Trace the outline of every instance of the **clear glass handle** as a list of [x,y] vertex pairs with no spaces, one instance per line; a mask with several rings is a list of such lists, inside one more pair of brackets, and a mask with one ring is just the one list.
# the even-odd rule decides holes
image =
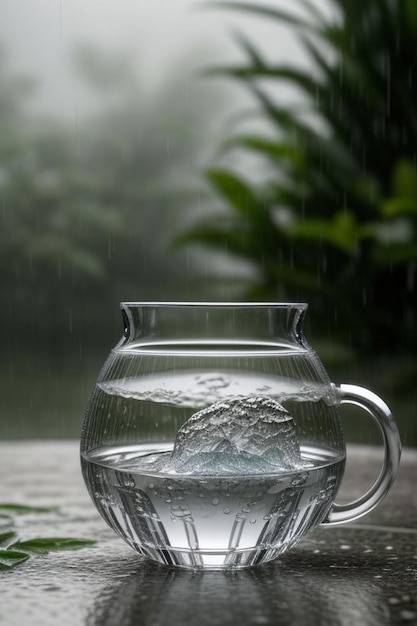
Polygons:
[[338,388],[341,395],[341,404],[351,404],[364,410],[376,421],[382,434],[385,452],[383,465],[379,475],[372,487],[360,498],[353,502],[344,505],[334,504],[323,524],[332,525],[341,524],[355,520],[363,516],[375,508],[388,492],[394,482],[399,464],[401,452],[401,446],[399,434],[395,421],[389,408],[382,399],[372,392],[364,388],[355,385],[341,384]]

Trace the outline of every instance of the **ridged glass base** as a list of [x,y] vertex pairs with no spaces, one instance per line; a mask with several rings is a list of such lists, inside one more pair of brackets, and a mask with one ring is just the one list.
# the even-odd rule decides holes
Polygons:
[[155,549],[142,546],[141,548],[136,548],[142,555],[161,564],[186,569],[221,570],[240,569],[260,565],[278,557],[286,549],[268,548],[256,548],[248,550],[222,551],[186,550],[170,547],[166,549]]

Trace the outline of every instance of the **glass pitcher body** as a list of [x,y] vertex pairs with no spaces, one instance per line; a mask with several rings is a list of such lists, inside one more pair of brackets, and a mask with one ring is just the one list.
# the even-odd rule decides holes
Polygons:
[[368,499],[347,508],[333,504],[342,479],[345,460],[345,444],[338,410],[342,401],[372,405],[371,412],[382,429],[389,429],[391,473],[375,487],[373,507],[390,487],[400,453],[395,456],[395,426],[386,406],[375,408],[373,398],[350,386],[351,397],[331,382],[314,350],[305,341],[302,324],[307,305],[282,303],[123,303],[124,337],[108,356],[87,407],[81,439],[82,472],[93,501],[108,524],[140,553],[160,563],[193,568],[237,568],[269,561],[296,544],[308,531],[324,521],[337,523],[363,515],[372,507]]

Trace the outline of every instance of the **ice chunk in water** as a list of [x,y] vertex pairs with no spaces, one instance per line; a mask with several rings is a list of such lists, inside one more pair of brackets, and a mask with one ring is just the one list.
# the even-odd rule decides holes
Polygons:
[[173,471],[197,474],[217,474],[268,473],[302,468],[299,443],[296,434],[294,420],[285,408],[272,398],[263,396],[235,396],[215,403],[191,416],[178,431],[176,440],[170,463]]

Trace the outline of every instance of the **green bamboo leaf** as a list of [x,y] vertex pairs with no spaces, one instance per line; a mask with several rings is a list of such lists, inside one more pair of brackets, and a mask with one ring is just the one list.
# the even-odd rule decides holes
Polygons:
[[225,65],[207,68],[201,73],[205,76],[219,78],[232,78],[238,80],[245,81],[263,78],[271,76],[269,69],[259,61],[258,64],[252,66],[242,65]]
[[417,217],[417,174],[416,169],[413,163],[406,159],[401,159],[394,168],[392,179],[392,184],[393,196],[385,200],[380,203],[382,217],[383,216],[389,219],[404,216]]
[[20,550],[22,549],[31,552],[42,553],[56,550],[71,549],[76,549],[96,544],[95,540],[88,539],[70,538],[51,537],[49,538],[36,538],[24,541],[19,541],[14,543],[9,547]]
[[362,234],[354,216],[351,212],[345,211],[341,211],[334,216],[332,220],[318,219],[312,219],[296,220],[291,227],[291,233],[298,238],[304,238],[319,241],[326,241],[349,254],[355,253]]
[[233,138],[224,143],[225,147],[233,147],[237,146],[244,147],[261,154],[267,157],[280,162],[283,160],[291,162],[295,167],[299,167],[305,163],[304,152],[294,145],[288,142],[281,141],[277,141],[264,137],[253,135],[241,135]]
[[264,207],[250,187],[240,178],[236,175],[226,170],[214,169],[206,171],[206,176],[212,185],[230,204],[238,213],[256,221],[265,215]]
[[417,199],[407,198],[400,198],[392,198],[382,202],[381,207],[381,212],[384,217],[391,218],[403,216],[408,216],[406,215],[417,217]]
[[[319,133],[301,120],[297,114],[285,107],[278,106],[271,97],[258,88],[251,88],[252,92],[257,98],[264,112],[277,128],[277,133],[289,138],[300,150],[304,157],[305,165],[303,172],[303,182],[308,185],[309,191],[303,193],[304,197],[309,194],[316,194],[314,206],[325,214],[327,204],[331,213],[334,213],[335,207],[339,202],[337,198],[341,189],[348,188],[354,196],[354,202],[363,216],[368,218],[375,213],[375,209],[369,199],[376,188],[376,182],[369,172],[365,178],[361,161],[356,159],[348,145],[352,142],[332,141],[323,132]],[[298,190],[300,186],[299,171],[295,170],[290,174]],[[351,133],[346,127],[346,134]]]
[[338,142],[333,142],[316,134],[307,128],[299,129],[297,135],[297,143],[293,140],[279,141],[257,136],[245,135],[235,137],[225,143],[225,147],[240,146],[259,153],[282,166],[284,162],[289,164],[291,176],[301,170],[306,181],[321,169],[325,169],[327,179],[338,190],[350,179],[358,182],[358,191],[363,195],[369,197],[370,180],[365,180],[361,171],[348,153],[345,152]]
[[326,23],[328,16],[321,12],[315,4],[309,0],[298,0],[298,3],[306,8],[310,15],[314,16],[318,25],[322,25]]
[[[224,10],[229,10],[247,13],[251,13],[261,17],[264,17],[286,23],[296,27],[310,31],[314,31],[318,28],[312,22],[285,11],[267,6],[263,5],[253,5],[237,2],[230,3],[226,2],[218,2],[215,1],[207,3],[202,3],[202,7],[214,8]],[[303,0],[305,5],[307,6],[307,1]]]
[[263,112],[277,128],[278,135],[285,131],[286,136],[292,137],[295,142],[303,146],[316,143],[328,141],[328,137],[320,135],[311,124],[304,121],[297,111],[288,106],[281,106],[274,101],[272,97],[256,86],[252,84],[250,88],[252,94],[258,100]]
[[314,77],[309,73],[290,66],[267,64],[258,56],[258,62],[251,64],[224,66],[209,69],[208,73],[212,75],[231,77],[242,80],[257,80],[262,79],[279,80],[285,80],[295,85],[300,88],[308,94],[316,98],[322,88],[320,85],[318,77]]
[[385,88],[379,77],[376,77],[371,64],[364,64],[362,59],[358,59],[357,54],[353,57],[349,57],[345,54],[335,62],[330,62],[323,52],[320,43],[315,43],[306,38],[302,38],[302,42],[308,53],[316,65],[322,76],[324,86],[332,89],[331,98],[327,98],[323,100],[323,104],[330,102],[337,96],[342,98],[345,104],[347,96],[351,97],[356,92],[350,93],[346,93],[346,85],[353,84],[357,89],[360,84],[366,91],[367,98],[377,99],[381,97],[381,92]]
[[6,531],[8,532],[0,533],[0,545],[1,547],[8,546],[16,539],[17,535],[14,531]]
[[233,36],[238,44],[245,52],[254,66],[264,67],[265,61],[257,48],[253,44],[244,34],[239,31],[233,31]]
[[58,507],[52,506],[35,506],[25,505],[14,503],[0,503],[0,512],[3,512],[7,514],[20,514],[41,513],[56,512],[59,510]]
[[250,87],[251,92],[257,99],[261,107],[263,112],[267,117],[277,128],[278,135],[284,130],[288,134],[292,134],[297,142],[308,140],[315,136],[313,129],[300,119],[297,113],[284,106],[280,106],[275,103],[270,96],[269,96],[256,86],[252,85]]
[[417,200],[417,175],[416,166],[410,161],[402,158],[395,167],[393,177],[393,191],[396,196],[406,198]]
[[22,563],[30,558],[29,555],[23,552],[12,550],[6,550],[0,549],[0,570],[8,570]]

